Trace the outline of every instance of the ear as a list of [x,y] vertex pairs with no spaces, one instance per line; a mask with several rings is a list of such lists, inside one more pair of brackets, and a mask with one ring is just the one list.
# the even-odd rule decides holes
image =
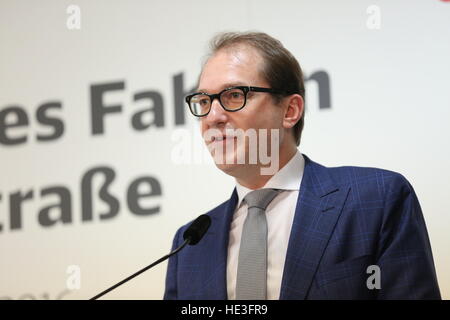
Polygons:
[[304,111],[304,101],[302,97],[298,94],[294,94],[284,98],[288,100],[286,100],[285,111],[283,121],[283,127],[287,129],[292,128],[295,126],[295,125],[300,119]]

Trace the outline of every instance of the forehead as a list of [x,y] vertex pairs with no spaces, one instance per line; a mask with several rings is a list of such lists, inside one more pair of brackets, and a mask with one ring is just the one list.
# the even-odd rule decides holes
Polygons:
[[262,59],[260,55],[255,49],[247,47],[241,46],[239,47],[220,50],[210,57],[204,66],[200,76],[198,90],[201,91],[212,92],[219,91],[228,87],[236,85],[261,86],[265,84],[260,71],[262,67]]

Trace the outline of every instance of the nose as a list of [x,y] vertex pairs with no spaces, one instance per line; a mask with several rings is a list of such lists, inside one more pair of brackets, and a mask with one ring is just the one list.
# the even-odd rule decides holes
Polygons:
[[203,117],[206,119],[204,119],[206,123],[209,127],[219,127],[225,124],[228,120],[228,113],[221,105],[218,99],[219,98],[215,98],[212,102],[210,111],[207,116]]

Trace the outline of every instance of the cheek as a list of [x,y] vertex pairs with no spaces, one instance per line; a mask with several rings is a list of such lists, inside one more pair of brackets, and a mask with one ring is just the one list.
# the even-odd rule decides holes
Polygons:
[[269,106],[268,107],[267,113],[271,115],[267,120],[270,127],[271,128],[280,128],[280,130],[283,126],[283,110],[281,105],[275,105],[273,104]]
[[202,120],[201,119],[199,124],[200,130],[200,132],[202,136],[203,136],[205,132],[208,128],[208,127],[204,121]]
[[242,123],[243,127],[245,125],[247,129],[250,128],[260,129],[265,129],[282,128],[282,116],[280,111],[277,106],[267,105],[261,108],[256,112],[249,114]]

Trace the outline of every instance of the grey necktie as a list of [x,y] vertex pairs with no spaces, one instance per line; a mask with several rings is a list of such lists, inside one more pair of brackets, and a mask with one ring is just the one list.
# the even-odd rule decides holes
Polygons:
[[259,189],[249,193],[244,199],[248,205],[248,214],[243,227],[239,255],[236,288],[236,299],[241,300],[266,300],[267,282],[267,222],[265,212],[267,206],[281,190],[269,189]]

